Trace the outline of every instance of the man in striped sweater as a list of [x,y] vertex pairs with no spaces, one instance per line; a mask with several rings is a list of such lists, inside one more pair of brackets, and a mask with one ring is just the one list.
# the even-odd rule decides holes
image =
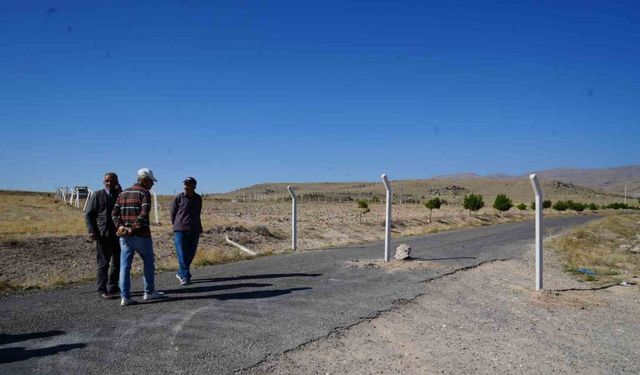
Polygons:
[[136,251],[144,262],[144,300],[152,300],[166,298],[164,294],[155,290],[154,279],[155,268],[153,246],[149,222],[149,215],[151,207],[151,195],[149,191],[157,180],[150,169],[142,168],[137,173],[137,183],[120,193],[112,212],[113,219],[120,241],[121,251],[119,285],[121,293],[121,305],[125,306],[137,303],[130,297],[130,272],[133,258]]

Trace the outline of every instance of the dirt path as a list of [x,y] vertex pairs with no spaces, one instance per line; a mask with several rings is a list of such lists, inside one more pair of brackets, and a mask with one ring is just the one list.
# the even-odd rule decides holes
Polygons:
[[[508,373],[640,374],[640,287],[636,285],[628,287],[618,286],[595,291],[576,291],[564,289],[589,288],[589,283],[580,283],[572,279],[559,268],[557,260],[547,255],[545,274],[546,291],[542,293],[533,292],[533,260],[529,258],[491,263],[436,280],[425,285],[425,294],[412,301],[399,304],[391,311],[269,360],[245,372],[249,374],[365,374]],[[640,280],[630,276],[630,282]]]

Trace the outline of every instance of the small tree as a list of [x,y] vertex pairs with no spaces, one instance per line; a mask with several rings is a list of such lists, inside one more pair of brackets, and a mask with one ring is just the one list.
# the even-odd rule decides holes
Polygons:
[[569,209],[578,212],[582,212],[586,207],[583,203],[575,202],[571,201],[573,200],[569,200],[566,202]]
[[535,210],[536,207],[535,202],[536,201],[532,201],[530,205],[531,209],[534,210]]
[[567,202],[562,201],[558,201],[554,203],[552,207],[556,210],[559,211],[564,211],[568,209],[568,205]]
[[526,210],[527,206],[526,204],[522,203],[521,203],[516,206],[518,210],[522,210],[520,211]]
[[513,208],[512,200],[505,194],[498,194],[495,199],[493,206],[493,208],[494,208],[500,211],[508,211],[512,206]]
[[594,211],[599,209],[598,205],[594,203],[590,203],[589,205],[588,203],[588,209]]
[[463,206],[464,208],[469,210],[469,214],[471,217],[471,212],[473,211],[477,211],[482,208],[484,207],[484,203],[482,195],[470,194],[464,196]]
[[429,200],[424,204],[426,208],[428,208],[430,211],[429,221],[431,222],[433,209],[440,209],[442,202],[439,198],[436,197]]
[[543,209],[547,209],[551,207],[552,205],[552,201],[550,200],[543,200]]
[[364,200],[359,200],[357,201],[357,205],[359,212],[359,220],[360,224],[362,223],[362,219],[363,215],[364,215],[371,211],[370,210],[369,206],[367,201],[363,199]]

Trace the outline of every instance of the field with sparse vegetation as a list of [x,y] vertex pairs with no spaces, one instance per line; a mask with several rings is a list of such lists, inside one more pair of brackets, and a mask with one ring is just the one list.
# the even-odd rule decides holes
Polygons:
[[[3,214],[0,218],[0,291],[7,292],[64,285],[75,282],[85,282],[94,278],[95,258],[95,244],[88,242],[82,211],[54,200],[53,193],[0,192],[0,204]],[[534,213],[524,192],[531,187],[521,181],[504,184],[448,181],[430,181],[428,187],[421,181],[394,182],[393,230],[393,236],[413,236],[448,230],[531,219]],[[276,190],[281,188],[271,184],[257,186],[225,194],[205,195],[202,215],[204,230],[194,265],[203,266],[245,259],[247,255],[224,241],[227,237],[261,255],[290,251],[291,202]],[[302,251],[350,245],[383,239],[384,235],[384,197],[378,184],[303,184],[295,188],[299,194],[298,221],[298,249]],[[583,208],[582,212],[570,209],[563,212],[548,208],[545,215],[600,214],[613,210],[601,210],[602,205],[618,201],[617,197],[580,187],[551,183],[547,187],[550,193],[544,198],[572,200],[576,202],[598,202],[595,210]],[[157,269],[162,270],[177,269],[168,212],[171,197],[162,195],[159,199],[160,225],[152,225]],[[484,195],[484,206],[476,211],[463,208],[463,197],[476,191]],[[512,200],[513,206],[503,211],[493,208],[496,195],[502,192]],[[437,196],[443,203],[431,211],[424,203]],[[141,265],[137,260],[134,264],[134,272],[140,272]]]
[[557,252],[565,263],[565,269],[582,280],[595,282],[599,284],[617,283],[627,279],[632,275],[640,275],[640,214],[612,214],[602,219],[574,229],[565,234],[551,239],[547,242],[549,247]]

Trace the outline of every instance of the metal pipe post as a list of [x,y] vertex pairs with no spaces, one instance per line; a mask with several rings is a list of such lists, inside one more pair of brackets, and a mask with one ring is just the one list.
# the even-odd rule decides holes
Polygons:
[[154,221],[156,225],[159,225],[160,221],[159,222],[158,207],[158,201],[156,192],[153,190],[151,190],[152,195],[153,193],[154,209]]
[[296,251],[297,245],[297,198],[295,194],[294,190],[292,186],[288,186],[287,189],[292,199],[292,250]]
[[537,291],[543,289],[543,221],[543,193],[538,180],[536,174],[531,174],[530,177],[531,182],[535,195],[536,218],[535,219],[535,258],[536,274],[535,287]]
[[390,251],[391,229],[392,213],[391,209],[392,201],[392,188],[386,174],[382,174],[381,177],[385,186],[386,190],[386,209],[385,242],[384,261],[386,262],[390,261]]
[[88,204],[88,203],[92,197],[93,193],[92,189],[88,189],[88,192],[87,197],[85,203],[83,207],[83,212],[86,212],[86,208]]

